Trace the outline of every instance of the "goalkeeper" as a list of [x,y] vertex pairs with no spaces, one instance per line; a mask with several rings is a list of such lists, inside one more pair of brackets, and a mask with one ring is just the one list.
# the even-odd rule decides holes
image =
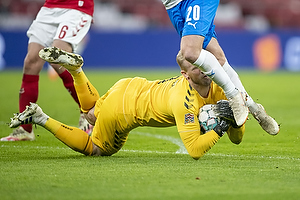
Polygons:
[[74,84],[78,95],[82,110],[86,115],[87,120],[94,126],[93,132],[90,136],[80,129],[63,124],[46,115],[37,104],[31,104],[24,112],[14,116],[9,126],[13,128],[25,123],[31,123],[40,125],[47,129],[57,138],[74,150],[86,155],[101,156],[109,156],[118,152],[125,143],[131,130],[139,126],[164,127],[176,125],[181,138],[188,152],[192,158],[197,159],[201,157],[216,144],[226,131],[231,141],[236,144],[240,143],[244,134],[245,126],[236,127],[232,116],[226,112],[230,113],[230,106],[223,104],[219,104],[219,109],[221,118],[214,128],[204,134],[200,132],[200,125],[198,121],[199,109],[206,104],[216,104],[218,101],[226,98],[221,88],[214,83],[196,67],[187,67],[190,63],[183,59],[183,55],[179,52],[177,56],[177,61],[181,69],[182,76],[172,78],[164,80],[149,81],[139,77],[122,79],[109,89],[107,93],[100,97],[97,91],[90,82],[82,70],[83,60],[81,56],[63,51],[54,47],[51,47],[40,50],[40,57],[49,62],[59,64],[67,69],[72,75],[74,79]]

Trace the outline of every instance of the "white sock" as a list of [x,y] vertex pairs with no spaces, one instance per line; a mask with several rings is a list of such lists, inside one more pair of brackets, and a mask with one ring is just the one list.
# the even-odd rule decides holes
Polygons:
[[249,109],[251,113],[255,112],[258,108],[257,104],[255,103],[251,97],[246,91],[237,73],[230,65],[227,60],[223,66],[224,71],[226,72],[235,86],[237,88],[242,92],[246,93],[247,96],[246,101],[246,105]]
[[82,68],[81,67],[77,69],[75,71],[78,75],[82,70]]
[[82,70],[81,66],[80,68],[79,68],[75,70],[68,70],[71,75],[73,76],[80,73]]
[[198,58],[193,64],[198,67],[199,67],[202,72],[208,76],[218,85],[222,88],[227,98],[230,98],[236,95],[238,91],[233,83],[216,58],[213,54],[203,49],[202,49]]
[[49,118],[50,117],[41,110],[39,110],[33,117],[33,119],[34,123],[40,125],[40,126],[44,126],[46,122]]

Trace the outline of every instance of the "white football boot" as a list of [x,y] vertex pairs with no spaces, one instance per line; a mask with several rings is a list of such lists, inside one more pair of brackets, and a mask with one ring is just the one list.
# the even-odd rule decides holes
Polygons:
[[257,111],[256,109],[253,113],[252,111],[251,113],[253,116],[258,122],[264,131],[265,130],[268,134],[272,135],[276,135],[279,133],[280,129],[278,123],[272,117],[267,114],[264,108],[261,104],[257,104]]
[[1,138],[1,141],[31,141],[35,140],[35,136],[33,131],[31,132],[30,133],[24,130],[21,126],[17,128],[13,130],[13,131],[9,136]]
[[46,115],[38,105],[34,103],[30,103],[30,105],[28,106],[26,106],[26,108],[23,112],[18,114],[14,114],[14,116],[15,117],[11,118],[11,121],[9,125],[10,128],[15,128],[21,125],[26,124],[37,124],[43,126],[44,126],[49,117],[49,116]]
[[40,50],[39,55],[42,59],[50,63],[58,64],[64,67],[69,71],[75,71],[80,68],[83,64],[83,59],[80,55],[68,52],[60,49],[56,47],[48,47]]
[[237,126],[241,126],[245,123],[248,118],[248,112],[249,112],[248,108],[245,103],[245,98],[246,98],[244,93],[242,93],[239,91],[234,97],[230,98],[228,98],[229,104],[233,112],[234,116]]

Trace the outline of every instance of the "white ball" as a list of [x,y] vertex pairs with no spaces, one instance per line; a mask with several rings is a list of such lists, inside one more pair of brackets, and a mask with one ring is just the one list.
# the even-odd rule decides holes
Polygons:
[[200,108],[198,119],[203,133],[207,133],[205,132],[212,130],[218,123],[218,118],[215,113],[214,110],[214,104],[207,104]]

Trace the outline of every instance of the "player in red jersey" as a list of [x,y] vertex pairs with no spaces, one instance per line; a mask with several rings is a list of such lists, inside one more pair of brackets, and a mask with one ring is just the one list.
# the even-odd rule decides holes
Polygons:
[[[39,57],[38,52],[45,47],[54,46],[70,52],[75,52],[78,45],[88,32],[91,25],[94,9],[94,0],[46,0],[44,4],[38,13],[35,20],[32,23],[27,32],[28,40],[28,51],[23,64],[23,75],[21,87],[19,95],[19,112],[24,111],[29,102],[37,102],[38,96],[38,90],[39,74],[46,62]],[[32,124],[21,126],[13,131],[9,136],[1,138],[1,141],[19,141],[34,140],[35,136],[32,130]],[[51,64],[62,80],[65,87],[79,106],[80,106],[73,82],[73,79],[69,72],[59,65],[55,64]],[[81,115],[79,121],[79,127],[89,133],[91,132],[92,126],[88,124],[82,114]]]

